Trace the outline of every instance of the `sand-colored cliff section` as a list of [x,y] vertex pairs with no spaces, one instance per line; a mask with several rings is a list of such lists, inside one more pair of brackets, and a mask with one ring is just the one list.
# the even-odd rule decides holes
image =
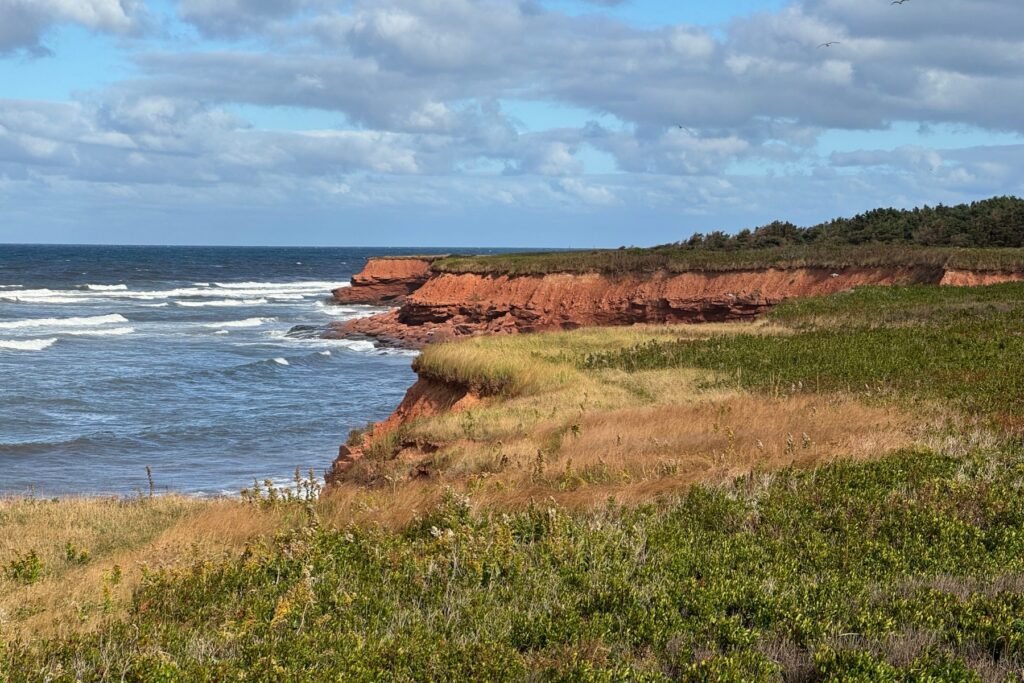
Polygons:
[[431,263],[442,256],[410,256],[408,257],[384,257],[370,258],[362,271],[352,277],[351,286],[339,288],[333,291],[333,303],[344,304],[388,305],[401,303],[410,294],[422,286],[431,276]]
[[1024,272],[977,271],[959,270],[945,270],[939,284],[945,286],[984,286],[1024,281]]
[[521,276],[436,273],[406,299],[399,310],[337,325],[332,333],[341,336],[368,336],[392,344],[420,347],[428,343],[469,336],[573,329],[588,326],[610,326],[643,323],[685,323],[718,322],[751,319],[787,298],[826,295],[859,286],[932,283],[942,280],[943,270],[928,267],[850,268],[839,269],[813,268],[613,275],[599,274],[554,274]]

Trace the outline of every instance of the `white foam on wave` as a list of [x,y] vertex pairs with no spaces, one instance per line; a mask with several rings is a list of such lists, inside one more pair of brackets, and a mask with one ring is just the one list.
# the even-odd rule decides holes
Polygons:
[[376,350],[377,348],[375,344],[371,341],[365,340],[330,340],[332,344],[344,347],[354,351],[364,352]]
[[215,332],[213,333],[216,335],[228,335],[230,334],[229,330],[223,329],[222,329]]
[[395,356],[415,358],[419,356],[421,352],[415,349],[391,348],[382,348],[380,351],[381,355]]
[[47,339],[17,340],[0,340],[0,349],[6,350],[23,351],[41,351],[48,348],[57,342],[57,338],[51,338]]
[[107,285],[87,284],[83,287],[87,290],[98,292],[128,291],[127,284]]
[[387,308],[366,306],[346,306],[328,303],[324,301],[318,301],[316,307],[319,312],[339,321],[344,321],[368,317],[378,314],[387,310]]
[[284,358],[277,357],[279,358],[273,358],[273,362],[279,365],[286,366],[290,365],[290,363]]
[[328,357],[332,355],[331,351],[327,350],[328,351],[322,351],[318,352],[318,355]]
[[122,336],[134,333],[135,329],[131,327],[119,327],[117,328],[108,328],[86,329],[64,332],[61,333],[76,336]]
[[13,302],[47,304],[87,303],[118,299],[131,299],[145,301],[185,298],[269,298],[284,301],[299,301],[309,297],[322,297],[338,287],[351,284],[322,281],[306,281],[302,282],[278,283],[260,282],[216,283],[215,287],[207,283],[197,283],[193,286],[162,290],[129,290],[126,284],[108,285],[87,284],[78,289],[65,290],[37,289],[26,289],[8,290],[0,288],[0,300]]
[[341,283],[328,281],[313,281],[283,282],[260,282],[251,281],[247,282],[227,283],[214,282],[214,286],[221,289],[238,290],[266,290],[270,291],[289,290],[314,290],[327,292],[350,283],[346,282]]
[[0,322],[0,329],[18,329],[42,327],[56,327],[60,328],[75,327],[88,327],[129,322],[126,318],[118,314],[109,314],[111,315],[84,317],[56,318],[26,319],[22,320]]
[[267,304],[269,300],[262,298],[257,299],[230,299],[210,301],[176,301],[175,305],[183,307],[225,307],[240,306],[263,305]]
[[202,326],[209,328],[247,328],[258,327],[268,323],[276,322],[277,318],[269,318],[262,317],[258,318],[251,318],[243,320],[209,323]]
[[0,301],[4,301],[16,303],[41,304],[73,304],[98,302],[102,300],[88,295],[95,294],[90,292],[58,291],[43,289],[25,290],[5,291],[0,294]]
[[5,285],[0,285],[0,289],[20,289],[24,286],[16,284],[7,284]]

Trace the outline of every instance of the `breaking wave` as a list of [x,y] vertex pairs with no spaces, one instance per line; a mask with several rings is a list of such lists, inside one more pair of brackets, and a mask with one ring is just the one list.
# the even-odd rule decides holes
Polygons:
[[54,327],[61,328],[90,327],[108,324],[125,323],[129,321],[120,314],[111,314],[110,315],[83,317],[30,319],[0,322],[0,329],[19,329],[43,327],[50,328]]
[[258,327],[270,323],[276,322],[277,318],[270,318],[261,317],[242,320],[222,322],[216,322],[203,324],[204,327],[211,328],[247,328]]
[[0,349],[4,350],[25,351],[41,351],[48,348],[58,342],[57,338],[51,338],[47,339],[19,340],[0,340]]
[[257,299],[231,299],[208,301],[181,301],[175,302],[175,305],[183,307],[222,307],[241,306],[264,305],[268,303],[268,299],[263,298]]
[[125,291],[129,288],[125,284],[109,285],[87,284],[83,288],[89,291],[101,292],[116,291]]

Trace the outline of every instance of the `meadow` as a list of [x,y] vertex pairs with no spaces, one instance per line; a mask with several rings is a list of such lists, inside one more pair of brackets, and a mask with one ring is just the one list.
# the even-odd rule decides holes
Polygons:
[[463,410],[424,418],[402,427],[352,468],[329,496],[301,477],[298,495],[257,485],[239,499],[205,501],[159,496],[100,501],[10,499],[0,503],[0,677],[9,680],[229,680],[874,681],[1020,681],[1024,663],[1024,446],[1021,428],[1024,283],[972,289],[925,287],[872,288],[784,304],[756,323],[602,329],[477,339],[428,347],[415,363],[422,378],[469,387],[477,398]]

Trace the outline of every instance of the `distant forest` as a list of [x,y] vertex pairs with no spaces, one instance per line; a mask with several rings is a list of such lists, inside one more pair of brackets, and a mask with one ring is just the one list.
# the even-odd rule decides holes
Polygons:
[[1010,195],[961,205],[916,208],[911,210],[877,209],[849,218],[840,218],[803,229],[789,222],[777,221],[753,230],[745,229],[734,235],[718,231],[706,235],[698,233],[687,240],[670,246],[696,250],[727,251],[807,245],[836,245],[893,244],[929,246],[985,248],[992,247],[1024,248],[1024,200]]

